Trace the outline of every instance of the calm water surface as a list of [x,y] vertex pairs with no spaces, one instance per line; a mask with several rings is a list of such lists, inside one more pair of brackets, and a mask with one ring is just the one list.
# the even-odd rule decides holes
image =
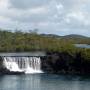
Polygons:
[[0,90],[90,90],[90,78],[77,76],[72,76],[66,75],[68,76],[63,75],[59,75],[43,74],[33,74],[35,75],[31,74],[33,75],[8,75],[0,76]]
[[74,44],[76,47],[81,48],[85,48],[90,49],[90,45],[86,44]]

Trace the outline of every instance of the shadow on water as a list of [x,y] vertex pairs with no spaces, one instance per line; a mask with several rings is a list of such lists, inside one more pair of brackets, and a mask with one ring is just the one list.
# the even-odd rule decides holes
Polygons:
[[[90,81],[90,75],[74,75],[64,74],[60,75],[56,74],[41,74],[40,78],[41,76],[41,79],[47,79],[52,80],[56,79],[54,80],[67,81],[86,81],[86,80]],[[49,78],[48,79],[48,77],[49,77]]]

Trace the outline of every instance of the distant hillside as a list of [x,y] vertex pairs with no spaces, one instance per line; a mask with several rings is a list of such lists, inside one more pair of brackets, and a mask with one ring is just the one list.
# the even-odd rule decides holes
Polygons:
[[71,35],[62,36],[62,38],[64,38],[73,39],[74,38],[79,39],[90,38],[82,35],[73,34],[69,34]]
[[57,35],[53,34],[41,34],[41,36],[46,37],[54,38],[63,40],[69,42],[71,42],[75,44],[77,43],[82,44],[90,44],[90,37],[88,37],[81,35],[73,34],[62,36]]
[[54,34],[39,34],[46,37],[50,37],[61,38],[69,38],[67,39],[77,38],[81,39],[82,38],[90,38],[90,37],[88,37],[81,35],[73,34],[62,36],[61,36]]

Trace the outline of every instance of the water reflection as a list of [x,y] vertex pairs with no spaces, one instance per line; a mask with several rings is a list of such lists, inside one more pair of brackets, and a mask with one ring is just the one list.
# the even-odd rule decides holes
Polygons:
[[13,75],[9,76],[11,75],[0,76],[0,90],[90,90],[90,78],[89,78],[82,76],[83,77],[79,76],[74,76],[66,75],[68,76],[64,75],[60,75],[44,74],[32,74],[30,75],[19,75],[21,76],[17,75]]

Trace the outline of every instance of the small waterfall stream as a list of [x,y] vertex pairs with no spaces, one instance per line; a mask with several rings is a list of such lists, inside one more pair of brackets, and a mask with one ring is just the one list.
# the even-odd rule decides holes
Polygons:
[[11,72],[24,72],[25,74],[34,73],[42,73],[41,68],[41,61],[40,57],[3,57],[3,63],[5,67],[6,68]]

